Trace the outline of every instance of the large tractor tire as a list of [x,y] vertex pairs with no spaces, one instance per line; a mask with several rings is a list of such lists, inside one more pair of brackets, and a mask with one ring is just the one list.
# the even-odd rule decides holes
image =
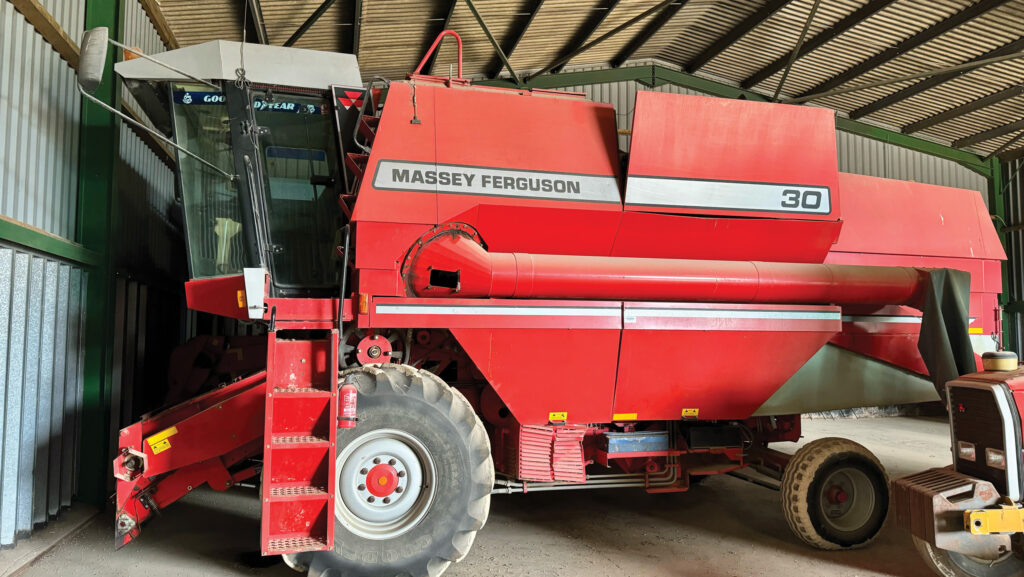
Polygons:
[[434,374],[405,365],[367,365],[341,372],[341,379],[349,378],[358,389],[358,426],[339,430],[337,443],[334,551],[315,553],[305,559],[290,559],[290,565],[308,565],[310,577],[390,576],[435,577],[466,556],[487,518],[494,481],[494,472],[488,435],[468,401]]
[[1018,577],[1024,574],[1024,558],[1015,553],[1008,553],[996,561],[979,559],[972,557],[938,548],[919,538],[914,537],[915,546],[927,565],[938,575],[945,577]]
[[889,487],[887,474],[877,458],[860,444],[842,438],[825,438],[809,443],[797,451],[786,467],[781,486],[783,508],[788,524],[796,536],[813,547],[825,550],[851,549],[864,546],[871,542],[881,529],[888,513]]

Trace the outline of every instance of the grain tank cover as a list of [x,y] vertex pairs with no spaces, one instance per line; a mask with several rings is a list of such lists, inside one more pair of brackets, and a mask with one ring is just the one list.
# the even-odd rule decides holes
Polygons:
[[626,210],[631,211],[829,221],[840,220],[834,115],[832,111],[808,107],[649,92],[637,92],[626,192]]

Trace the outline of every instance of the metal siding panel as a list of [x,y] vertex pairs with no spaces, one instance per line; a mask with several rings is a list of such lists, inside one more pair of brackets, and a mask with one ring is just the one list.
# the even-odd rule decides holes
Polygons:
[[46,505],[49,464],[49,449],[51,444],[52,408],[55,369],[56,333],[58,280],[60,264],[53,260],[45,262],[45,276],[42,301],[42,322],[40,342],[39,377],[39,391],[37,408],[36,429],[35,465],[33,473],[33,508],[32,521],[33,525],[44,523],[47,519],[47,510]]
[[[72,77],[74,72],[8,1],[0,4],[0,133],[5,136],[0,145],[0,158],[5,158],[5,168],[0,173],[0,214],[65,238],[74,240],[75,224],[73,217],[77,200],[77,143],[69,141],[77,137],[80,104]],[[84,20],[84,3],[48,0],[43,4],[73,39],[79,38]],[[42,99],[34,95],[48,95]]]
[[68,360],[72,355],[69,349],[69,333],[68,329],[69,313],[71,267],[62,263],[59,268],[57,294],[53,391],[52,395],[49,444],[49,471],[47,489],[47,514],[52,517],[57,514],[60,508],[60,491],[63,445],[62,441],[65,422],[65,393],[68,370]]
[[30,255],[18,252],[14,256],[11,296],[9,331],[10,335],[7,352],[7,389],[4,403],[6,408],[3,429],[4,439],[0,472],[0,546],[13,545],[16,531],[21,435],[21,412],[24,381],[24,363]]
[[62,439],[62,458],[60,496],[60,507],[69,507],[77,479],[76,466],[78,459],[78,445],[83,381],[82,360],[84,349],[81,345],[84,328],[85,304],[85,287],[84,274],[82,270],[75,268],[71,270],[71,278],[69,296],[69,364],[65,392],[65,418]]
[[45,261],[42,257],[32,256],[29,264],[28,287],[28,302],[26,313],[24,352],[24,380],[22,396],[21,431],[19,464],[16,533],[29,533],[32,528],[32,508],[33,500],[35,448],[41,441],[35,437],[37,409],[39,394],[39,360],[42,317],[42,300],[44,284]]
[[[0,526],[2,526],[5,508],[2,498],[3,482],[3,457],[5,453],[7,444],[4,425],[7,411],[5,400],[9,386],[9,366],[7,354],[10,337],[10,323],[13,273],[14,267],[14,251],[0,247]],[[0,539],[0,543],[7,544],[4,540]]]

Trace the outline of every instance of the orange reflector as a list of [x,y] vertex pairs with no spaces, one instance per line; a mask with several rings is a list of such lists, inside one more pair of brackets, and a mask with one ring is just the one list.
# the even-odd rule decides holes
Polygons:
[[123,60],[128,61],[136,59],[140,57],[136,52],[142,52],[141,48],[133,46],[131,50],[137,51],[133,52],[127,49],[123,50]]
[[368,295],[364,293],[360,293],[358,303],[358,314],[368,314],[368,308],[369,310],[368,301]]
[[237,290],[237,299],[238,307],[243,309],[247,308],[246,294],[244,290]]

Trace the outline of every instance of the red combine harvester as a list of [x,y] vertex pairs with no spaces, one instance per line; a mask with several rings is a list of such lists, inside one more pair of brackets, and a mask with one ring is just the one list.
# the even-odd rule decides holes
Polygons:
[[[244,75],[236,77],[238,44],[216,41],[116,65],[140,101],[165,105],[148,107],[155,124],[171,126],[177,143],[192,277],[186,289],[190,308],[263,324],[268,332],[267,369],[150,416],[121,430],[116,459],[116,544],[129,544],[151,516],[204,483],[219,491],[252,477],[261,482],[263,555],[278,555],[311,575],[437,575],[466,555],[487,518],[492,494],[616,487],[679,493],[707,475],[756,470],[779,485],[785,517],[800,540],[825,550],[862,546],[876,535],[889,512],[889,481],[879,461],[862,446],[844,439],[819,439],[790,456],[770,446],[800,438],[800,412],[940,397],[947,381],[978,370],[978,353],[997,348],[1001,247],[978,192],[839,173],[834,118],[830,110],[647,92],[637,93],[629,155],[618,151],[614,109],[572,93],[474,87],[459,78],[410,75],[406,81],[363,85],[353,56],[247,44]],[[957,469],[1020,501],[1020,418],[992,411],[1006,422],[1003,468]],[[1000,534],[998,567],[1021,570],[1019,550]],[[933,557],[952,547],[933,533],[924,548]],[[994,421],[971,421],[977,434],[1004,430]],[[952,398],[987,412],[992,400]],[[951,529],[963,543],[972,537],[963,525]],[[780,389],[803,391],[788,402]],[[970,381],[988,387],[987,373]]]

